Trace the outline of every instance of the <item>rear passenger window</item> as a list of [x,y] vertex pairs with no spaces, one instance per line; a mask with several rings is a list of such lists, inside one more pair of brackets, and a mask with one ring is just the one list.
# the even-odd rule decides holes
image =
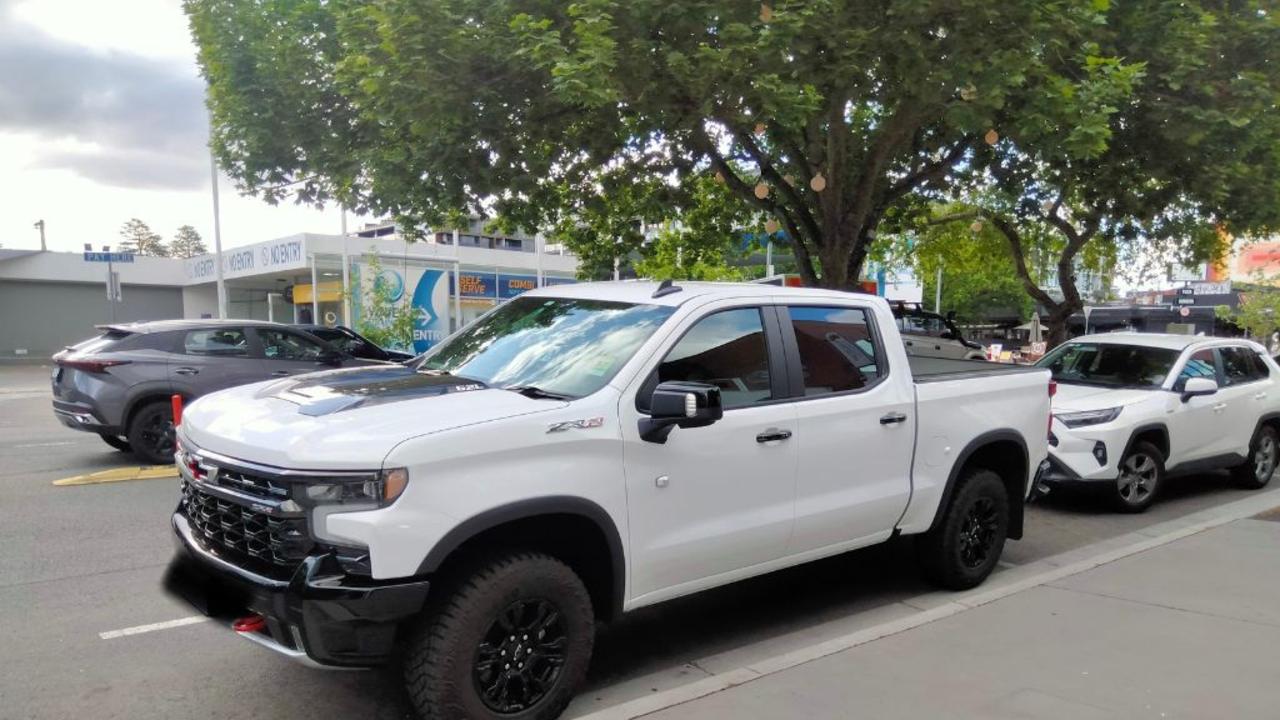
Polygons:
[[724,409],[740,407],[772,399],[771,380],[763,325],[759,308],[750,308],[718,312],[701,320],[672,348],[658,368],[658,382],[687,381],[711,384],[720,388]]
[[1252,357],[1253,353],[1247,349],[1236,347],[1220,348],[1222,359],[1225,383],[1229,386],[1242,384],[1258,380],[1263,376],[1258,373]]
[[1248,348],[1236,347],[1227,347],[1220,350],[1222,357],[1226,385],[1236,385],[1260,380],[1268,376],[1269,372],[1261,359],[1255,352]]
[[213,356],[248,356],[248,348],[245,334],[242,329],[235,329],[217,328],[191,331],[186,334],[184,341],[184,349],[187,354]]
[[875,382],[883,373],[881,352],[871,331],[865,310],[856,308],[820,307],[790,307],[789,311],[798,344],[806,396],[810,396],[861,389]]

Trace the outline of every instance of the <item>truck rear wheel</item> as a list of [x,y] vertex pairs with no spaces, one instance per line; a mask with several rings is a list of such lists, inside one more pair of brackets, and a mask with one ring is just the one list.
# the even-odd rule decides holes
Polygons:
[[1280,461],[1280,437],[1272,427],[1263,425],[1251,441],[1248,458],[1244,464],[1232,469],[1233,480],[1240,486],[1247,489],[1260,489],[1268,484]]
[[507,718],[542,720],[557,717],[569,703],[587,670],[594,642],[594,616],[590,597],[580,578],[566,564],[550,556],[529,551],[487,557],[444,580],[444,596],[430,605],[419,622],[408,630],[404,664],[406,686],[413,705],[423,720]]
[[980,584],[992,571],[1001,555],[1009,527],[1009,498],[1004,482],[995,472],[981,468],[967,470],[961,478],[949,505],[935,527],[918,539],[917,549],[924,576],[933,583],[947,589],[964,590]]

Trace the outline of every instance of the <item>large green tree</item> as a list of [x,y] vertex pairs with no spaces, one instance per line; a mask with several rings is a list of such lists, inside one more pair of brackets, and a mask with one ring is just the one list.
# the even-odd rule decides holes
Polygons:
[[[438,224],[453,211],[498,215],[526,227],[573,224],[603,197],[629,193],[634,199],[689,197],[698,178],[715,177],[745,206],[775,219],[789,235],[800,273],[807,283],[846,288],[855,283],[882,220],[917,189],[942,183],[1001,117],[1033,110],[1045,124],[1068,123],[1092,133],[1107,121],[1091,83],[1111,81],[1086,70],[1096,60],[1085,40],[1106,11],[1104,0],[784,0],[779,2],[614,0],[185,0],[213,113],[213,146],[222,167],[245,191],[276,199],[289,195],[312,203],[335,197],[350,207]],[[613,214],[616,223],[632,223],[633,214]]]
[[[1000,121],[1007,135],[975,154],[968,183],[956,186],[1007,239],[1016,272],[1028,294],[1046,310],[1051,342],[1064,339],[1067,318],[1085,304],[1075,280],[1085,258],[1116,257],[1131,276],[1169,257],[1191,263],[1222,253],[1220,233],[1242,236],[1270,233],[1280,226],[1280,23],[1272,2],[1201,0],[1138,0],[1113,5],[1104,24],[1090,33],[1093,58],[1083,72],[1111,77],[1115,82],[1088,84],[1104,92],[1097,100],[1111,113],[1108,123],[1087,130],[1055,124],[1036,112],[1009,113]],[[1028,237],[1053,235],[1052,262],[1058,293],[1051,293],[1033,271]],[[1070,78],[1075,65],[1068,62],[1057,67]],[[1077,92],[1064,84],[1063,96]]]

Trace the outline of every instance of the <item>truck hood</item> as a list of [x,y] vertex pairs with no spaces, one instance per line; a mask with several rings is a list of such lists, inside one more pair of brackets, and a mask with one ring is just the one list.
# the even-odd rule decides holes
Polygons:
[[1097,410],[1129,405],[1151,399],[1154,393],[1160,393],[1160,390],[1117,389],[1059,382],[1052,403],[1053,412]]
[[564,406],[565,402],[530,398],[511,391],[487,388],[483,384],[450,376],[424,374],[403,366],[385,365],[312,373],[279,381],[248,385],[213,393],[194,401],[183,413],[180,434],[199,448],[252,462],[294,469],[378,469],[389,451],[405,439],[522,415],[545,412]]

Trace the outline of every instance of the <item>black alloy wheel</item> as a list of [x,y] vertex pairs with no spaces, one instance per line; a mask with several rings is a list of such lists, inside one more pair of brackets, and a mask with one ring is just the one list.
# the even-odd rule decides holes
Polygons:
[[482,702],[491,711],[501,714],[519,713],[538,704],[556,684],[565,663],[569,641],[561,612],[550,601],[543,599],[521,599],[513,603],[498,615],[476,649],[472,675]]
[[979,497],[972,504],[960,527],[959,548],[961,561],[966,568],[975,569],[981,567],[987,562],[995,548],[995,542],[1001,528],[1000,514],[993,499],[989,497]]
[[128,440],[132,450],[137,457],[152,464],[172,464],[175,447],[175,431],[171,408],[167,402],[152,402],[137,411],[129,427]]

